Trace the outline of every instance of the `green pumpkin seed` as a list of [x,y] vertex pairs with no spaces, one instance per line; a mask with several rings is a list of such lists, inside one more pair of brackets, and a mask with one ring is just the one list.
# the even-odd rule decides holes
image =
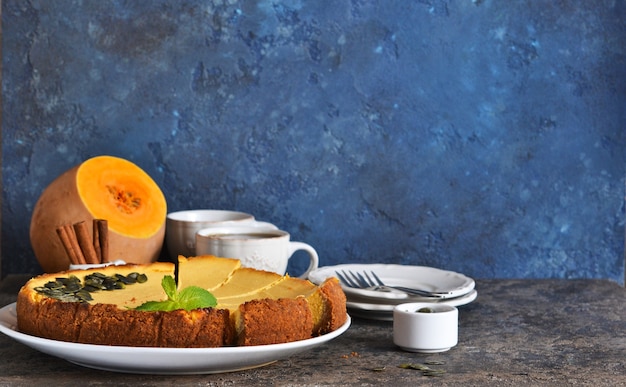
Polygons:
[[44,286],[49,289],[58,289],[63,287],[63,284],[58,281],[49,281],[51,282],[47,282]]
[[116,276],[115,276],[118,280],[118,281],[123,283],[126,284],[132,284],[136,282],[136,280],[130,277],[126,277],[120,274],[116,274]]
[[80,290],[81,289],[81,285],[78,283],[70,282],[64,286],[67,291],[75,292]]
[[84,290],[79,290],[75,295],[80,299],[83,301],[92,301],[93,299],[90,293],[87,291],[83,289]]
[[94,280],[90,278],[85,280],[85,285],[83,286],[100,290],[104,289],[102,282],[95,280]]
[[83,287],[83,291],[84,290],[91,293],[96,292],[101,290],[100,287],[94,287],[90,285],[86,285]]

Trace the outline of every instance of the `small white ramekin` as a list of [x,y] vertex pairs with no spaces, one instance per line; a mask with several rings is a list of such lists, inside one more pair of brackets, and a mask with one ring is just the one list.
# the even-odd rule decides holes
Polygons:
[[456,307],[444,304],[424,303],[407,303],[398,305],[393,310],[393,339],[395,344],[404,350],[412,352],[433,353],[446,351],[458,344],[458,311]]

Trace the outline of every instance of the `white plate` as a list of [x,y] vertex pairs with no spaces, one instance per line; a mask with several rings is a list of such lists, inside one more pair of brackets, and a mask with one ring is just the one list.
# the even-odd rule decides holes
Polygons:
[[[376,320],[389,321],[393,321],[393,311],[397,304],[395,304],[356,302],[347,301],[347,306],[350,311],[350,314],[358,317]],[[475,300],[479,294],[476,290],[472,290],[467,294],[463,296],[451,299],[446,299],[439,301],[430,301],[433,303],[445,304],[456,307],[468,304]]]
[[349,328],[351,321],[350,316],[342,327],[325,335],[309,339],[288,343],[243,347],[199,348],[167,348],[110,346],[73,343],[53,340],[27,335],[17,331],[17,320],[14,302],[0,309],[0,331],[16,340],[41,352],[61,358],[76,364],[91,368],[111,371],[150,374],[203,374],[229,372],[259,367],[266,365],[323,344],[342,334]]
[[[336,271],[351,271],[360,273],[373,271],[386,285],[412,287],[432,291],[447,293],[444,298],[456,298],[467,294],[473,290],[475,286],[474,280],[462,274],[430,267],[387,264],[343,264],[341,265],[320,267],[309,274],[309,279],[314,283],[319,284],[329,277],[337,277]],[[349,299],[353,296],[363,298],[383,300],[398,300],[404,302],[424,301],[426,297],[413,296],[400,292],[383,292],[352,288],[342,284],[343,289]]]

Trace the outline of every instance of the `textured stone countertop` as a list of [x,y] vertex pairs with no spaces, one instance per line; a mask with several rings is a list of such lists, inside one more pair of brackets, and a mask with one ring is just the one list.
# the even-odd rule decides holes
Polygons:
[[[134,375],[88,369],[31,349],[4,335],[0,335],[0,385],[47,385],[53,381],[57,384],[106,385],[199,385],[218,386],[241,385],[289,385],[293,386],[356,385],[360,386],[387,385],[495,385],[499,386],[576,385],[611,386],[626,385],[626,289],[612,282],[601,280],[478,280],[476,285],[479,295],[477,301],[459,308],[459,344],[448,352],[428,355],[403,352],[392,343],[392,323],[366,320],[355,318],[349,330],[338,338],[311,350],[260,368],[223,374],[174,376]],[[15,302],[17,292],[25,277],[7,277],[0,286],[0,306]],[[444,370],[443,376],[427,377],[419,371],[400,368],[401,364],[439,362],[429,367]]]

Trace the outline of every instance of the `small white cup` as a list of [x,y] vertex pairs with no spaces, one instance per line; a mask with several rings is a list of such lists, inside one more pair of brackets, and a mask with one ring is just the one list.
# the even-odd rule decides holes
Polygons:
[[175,261],[179,254],[188,257],[196,255],[195,242],[195,235],[199,230],[210,227],[219,227],[235,225],[240,225],[255,226],[267,228],[275,228],[277,227],[269,223],[256,221],[253,215],[244,212],[225,210],[199,209],[201,210],[190,210],[174,212],[168,214],[166,220],[166,243],[169,255]]
[[444,304],[424,303],[408,303],[397,305],[393,311],[393,342],[402,349],[411,352],[433,353],[446,351],[458,344],[458,311],[456,307]]
[[296,251],[302,250],[308,253],[310,261],[308,269],[299,278],[306,278],[310,272],[318,267],[318,255],[315,249],[306,243],[290,241],[290,235],[286,231],[261,227],[233,226],[235,227],[217,227],[201,229],[196,235],[196,255],[213,255],[221,257],[239,259],[243,266],[273,272],[284,275],[290,259]]

